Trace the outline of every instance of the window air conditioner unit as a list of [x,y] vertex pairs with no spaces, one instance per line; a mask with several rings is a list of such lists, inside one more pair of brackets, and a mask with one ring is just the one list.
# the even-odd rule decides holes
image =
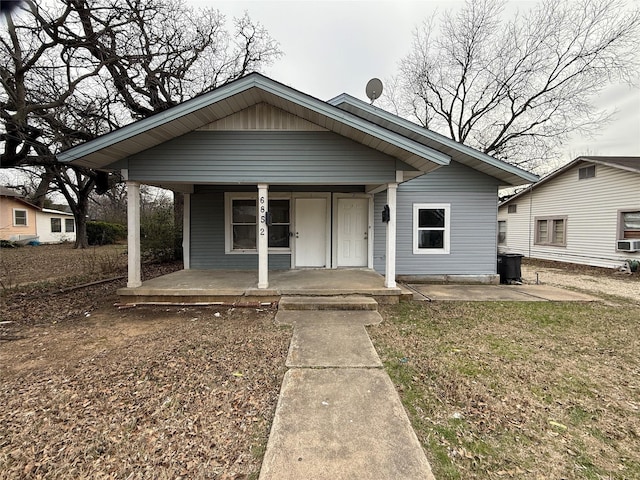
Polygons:
[[617,240],[617,250],[631,252],[635,252],[640,251],[640,239],[633,239],[629,240]]

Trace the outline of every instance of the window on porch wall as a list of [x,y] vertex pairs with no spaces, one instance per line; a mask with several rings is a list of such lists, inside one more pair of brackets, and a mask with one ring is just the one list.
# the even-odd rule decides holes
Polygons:
[[[245,198],[231,198],[231,220],[230,224],[232,240],[231,251],[257,251],[257,225],[258,221],[257,210],[257,200]],[[269,229],[269,249],[288,250],[290,246],[290,199],[276,199],[269,199],[268,211],[271,215],[271,225]]]
[[256,200],[247,200],[237,199],[232,201],[232,216],[233,250],[239,250],[256,249],[257,241],[256,229],[257,225],[256,204]]

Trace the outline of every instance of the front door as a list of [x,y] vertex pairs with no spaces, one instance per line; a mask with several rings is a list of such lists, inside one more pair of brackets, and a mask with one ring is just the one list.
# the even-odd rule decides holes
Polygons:
[[337,198],[337,267],[368,267],[368,213],[369,199],[365,198]]
[[295,266],[299,268],[310,267],[325,267],[327,255],[327,232],[326,228],[327,216],[327,198],[296,198],[295,203]]

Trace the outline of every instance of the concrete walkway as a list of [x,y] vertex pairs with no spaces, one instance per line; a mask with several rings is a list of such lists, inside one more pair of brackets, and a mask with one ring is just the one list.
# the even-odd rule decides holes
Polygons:
[[410,289],[427,299],[437,301],[509,301],[532,302],[565,301],[593,302],[599,300],[597,297],[557,287],[545,285],[493,285],[427,284],[409,284]]
[[[277,312],[276,323],[293,325],[294,329],[286,365],[291,368],[285,375],[259,479],[264,480],[337,480],[344,479],[373,480],[434,479],[429,464],[390,379],[386,374],[364,326],[380,323],[382,319],[376,310],[286,310]],[[354,306],[359,300],[353,298]]]

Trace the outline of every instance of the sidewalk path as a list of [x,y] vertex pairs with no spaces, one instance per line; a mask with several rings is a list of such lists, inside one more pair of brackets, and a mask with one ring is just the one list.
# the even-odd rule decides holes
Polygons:
[[343,479],[374,480],[413,480],[434,478],[423,450],[412,428],[392,382],[382,368],[382,364],[365,329],[365,325],[377,324],[382,320],[377,311],[279,311],[275,322],[294,326],[287,364],[290,369],[285,375],[259,479],[264,480],[339,480]]

